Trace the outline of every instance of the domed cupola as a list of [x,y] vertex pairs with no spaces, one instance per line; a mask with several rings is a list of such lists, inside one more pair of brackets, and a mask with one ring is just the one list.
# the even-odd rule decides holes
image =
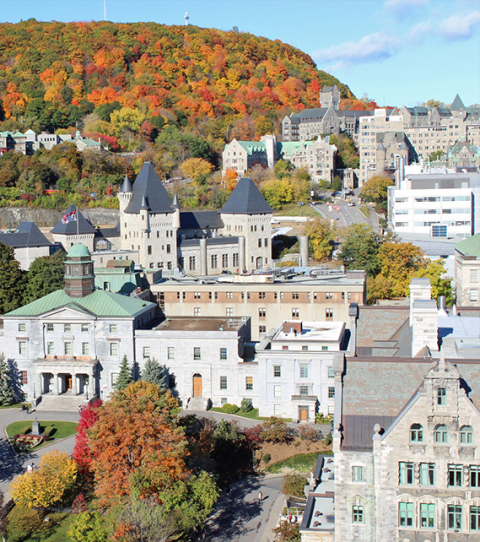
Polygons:
[[77,243],[70,248],[65,263],[65,293],[71,297],[76,298],[84,297],[92,293],[95,289],[94,281],[93,262],[91,255],[87,247],[81,243]]

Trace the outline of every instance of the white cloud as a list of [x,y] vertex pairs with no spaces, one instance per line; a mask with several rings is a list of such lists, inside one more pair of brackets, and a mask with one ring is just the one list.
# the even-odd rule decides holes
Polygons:
[[476,28],[480,26],[480,11],[473,11],[467,14],[463,14],[457,13],[442,21],[439,28],[442,36],[449,41],[460,40],[465,40],[470,38],[474,32]]
[[399,52],[401,48],[401,42],[395,37],[384,32],[380,32],[363,37],[359,42],[347,42],[314,52],[312,55],[316,60],[335,63],[335,68],[346,67],[353,64],[360,63],[379,62],[387,59],[393,56]]
[[408,41],[416,43],[421,42],[427,36],[434,35],[437,31],[438,27],[430,22],[423,22],[414,26],[410,32],[408,37]]
[[401,18],[407,17],[412,15],[415,8],[421,7],[429,2],[429,0],[386,0],[384,6],[388,10],[392,12],[397,16]]

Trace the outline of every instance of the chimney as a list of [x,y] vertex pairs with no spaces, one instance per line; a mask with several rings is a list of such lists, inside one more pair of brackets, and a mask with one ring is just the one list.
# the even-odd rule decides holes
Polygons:
[[303,326],[301,321],[284,321],[282,324],[282,329],[283,333],[288,334],[292,333],[296,335],[300,334],[301,335],[303,330]]
[[431,300],[431,286],[429,278],[413,278],[410,283],[410,326],[412,326],[412,311],[415,301],[420,300]]
[[410,324],[412,331],[412,357],[415,357],[425,346],[429,348],[430,352],[433,354],[438,352],[438,310],[435,300],[415,300],[410,313]]

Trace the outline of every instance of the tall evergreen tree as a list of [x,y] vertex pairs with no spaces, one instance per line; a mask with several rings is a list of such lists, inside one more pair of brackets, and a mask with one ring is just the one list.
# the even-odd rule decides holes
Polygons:
[[126,355],[124,355],[120,367],[120,371],[115,385],[115,389],[121,391],[125,390],[126,387],[133,382],[132,374],[132,370],[129,365],[128,360]]
[[36,300],[57,290],[64,288],[64,264],[66,256],[65,251],[61,250],[50,256],[37,258],[31,265],[27,275],[28,283],[25,292],[25,302],[29,303]]
[[0,356],[0,406],[9,406],[15,403],[15,393],[12,385],[9,367],[5,359],[5,355],[2,353]]
[[142,375],[142,380],[153,383],[157,384],[161,389],[166,389],[166,373],[165,368],[160,365],[158,361],[154,358],[148,358],[145,365]]
[[21,306],[23,302],[24,293],[26,278],[26,272],[21,269],[19,263],[14,256],[14,249],[0,242],[0,314],[4,314]]

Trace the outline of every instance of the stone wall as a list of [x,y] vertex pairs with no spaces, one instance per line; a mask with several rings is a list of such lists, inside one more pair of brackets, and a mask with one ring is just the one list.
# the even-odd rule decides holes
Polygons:
[[[65,210],[59,211],[48,209],[24,207],[19,208],[0,208],[0,228],[16,228],[23,221],[31,221],[35,222],[37,226],[42,228],[49,227],[54,227],[60,218],[65,214]],[[119,219],[119,211],[115,209],[95,208],[79,208],[83,215],[91,221],[93,225],[114,225],[118,223]]]

